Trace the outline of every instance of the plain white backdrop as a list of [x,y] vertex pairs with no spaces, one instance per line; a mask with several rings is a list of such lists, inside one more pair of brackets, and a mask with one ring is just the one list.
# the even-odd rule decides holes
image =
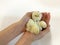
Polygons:
[[[0,0],[0,31],[2,31],[2,29],[6,28],[6,27],[15,22],[21,19],[27,12],[34,11],[46,12],[50,12],[51,13],[51,17],[50,26],[51,24],[50,32],[41,39],[36,41],[31,44],[34,45],[60,45],[60,0]],[[15,45],[15,44],[21,36],[20,34],[19,36],[14,39],[10,42],[9,43],[8,45]]]

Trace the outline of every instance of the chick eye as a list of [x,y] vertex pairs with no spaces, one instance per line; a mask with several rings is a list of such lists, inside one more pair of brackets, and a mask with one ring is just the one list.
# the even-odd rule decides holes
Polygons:
[[35,17],[39,17],[39,15],[35,15]]

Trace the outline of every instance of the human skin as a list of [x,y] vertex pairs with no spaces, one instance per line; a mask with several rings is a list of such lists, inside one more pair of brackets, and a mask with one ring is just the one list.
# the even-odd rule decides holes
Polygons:
[[[37,37],[37,35],[31,34],[32,33],[26,32],[25,28],[26,28],[26,24],[28,20],[31,18],[32,12],[29,12],[26,14],[23,17],[22,19],[13,24],[12,24],[6,28],[3,31],[0,31],[0,45],[5,45],[8,44],[10,41],[23,32],[25,32],[23,36],[23,35],[21,40],[23,40],[24,38],[25,42],[27,42],[27,38],[30,38],[31,37],[31,39],[30,42],[28,44],[30,43],[31,44],[30,42],[32,42],[31,40],[33,39],[36,39],[34,37]],[[45,20],[45,16],[43,14],[44,18],[42,18],[42,20],[44,19],[44,20],[49,22],[49,20]],[[18,44],[20,43],[20,41],[18,41],[19,43],[17,43]],[[41,35],[43,34],[40,34],[40,36],[42,37]],[[49,24],[46,22],[47,24]],[[28,37],[27,35],[29,35]],[[41,13],[44,14],[44,13]],[[23,38],[23,37],[25,37]],[[22,42],[23,43],[23,41]],[[49,17],[49,16],[48,16]],[[47,32],[47,31],[46,31]],[[25,35],[25,36],[24,36]],[[32,37],[31,36],[32,36]],[[37,38],[38,39],[38,38]],[[25,39],[26,39],[26,40]],[[27,43],[26,44],[27,44]]]
[[25,14],[22,19],[14,23],[7,27],[8,28],[3,29],[3,31],[0,31],[0,45],[5,45],[9,43],[10,41],[23,32],[25,32],[25,26],[27,22],[31,17],[31,12],[29,12]]
[[31,45],[32,42],[36,40],[40,39],[47,34],[50,30],[50,24],[49,26],[50,18],[50,13],[43,12],[42,14],[43,14],[42,20],[44,20],[47,24],[48,25],[47,28],[42,31],[37,35],[34,34],[26,31],[22,36],[18,42],[17,41],[16,45]]

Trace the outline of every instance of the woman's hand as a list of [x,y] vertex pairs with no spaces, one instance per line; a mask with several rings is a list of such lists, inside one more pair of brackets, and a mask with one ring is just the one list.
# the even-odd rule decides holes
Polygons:
[[[44,35],[46,35],[50,30],[49,28],[50,28],[49,21],[50,21],[50,14],[45,12],[45,13],[42,13],[43,14],[42,20],[44,20],[47,23],[48,27],[42,31],[38,35],[35,35],[36,34],[30,33],[30,32],[24,32],[24,34],[22,36],[21,39],[16,43],[16,45],[31,45],[32,41],[34,41],[43,37]],[[28,16],[29,18],[31,18],[31,15],[32,13],[27,13],[30,14],[30,16]],[[26,22],[29,20],[28,18]],[[27,16],[27,15],[26,15]],[[27,17],[26,18],[27,18]]]
[[22,30],[22,32],[25,32],[26,30],[26,24],[31,17],[32,16],[32,12],[29,12],[25,14],[20,21],[17,22],[19,28],[20,27],[22,27],[18,29]]
[[34,40],[42,38],[42,37],[50,31],[50,24],[49,26],[50,18],[50,13],[45,13],[47,12],[41,14],[43,14],[42,20],[43,20],[47,23],[48,27],[42,31],[41,30],[40,34],[36,35],[32,35],[34,36]]
[[48,25],[47,28],[40,32],[41,33],[37,35],[27,32],[24,32],[28,34],[29,33],[29,35],[32,35],[34,41],[35,40],[40,39],[41,38],[50,31],[50,24],[49,26],[50,18],[50,13],[45,13],[47,12],[41,14],[43,14],[42,20],[44,20],[47,24]]
[[5,45],[9,42],[20,34],[25,31],[25,25],[27,22],[31,17],[31,12],[28,12],[21,20],[8,26],[7,28],[3,29],[3,31],[0,31],[0,45]]

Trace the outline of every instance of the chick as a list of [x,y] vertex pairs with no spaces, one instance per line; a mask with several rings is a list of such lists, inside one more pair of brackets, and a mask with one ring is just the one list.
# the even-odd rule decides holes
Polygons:
[[44,21],[40,21],[39,24],[39,26],[43,27],[41,28],[46,28],[47,26],[46,22]]
[[32,19],[28,19],[30,20],[28,21],[26,30],[30,32],[35,34],[39,34],[40,30],[39,31],[39,27],[36,23],[36,21],[35,23]]
[[30,32],[35,34],[39,34],[42,29],[47,27],[47,25],[45,21],[41,21],[42,15],[39,11],[33,11],[32,15],[32,19],[29,19],[28,23],[26,25],[26,30]]
[[33,11],[32,14],[32,19],[36,22],[38,22],[40,19],[41,21],[42,15],[39,11]]

